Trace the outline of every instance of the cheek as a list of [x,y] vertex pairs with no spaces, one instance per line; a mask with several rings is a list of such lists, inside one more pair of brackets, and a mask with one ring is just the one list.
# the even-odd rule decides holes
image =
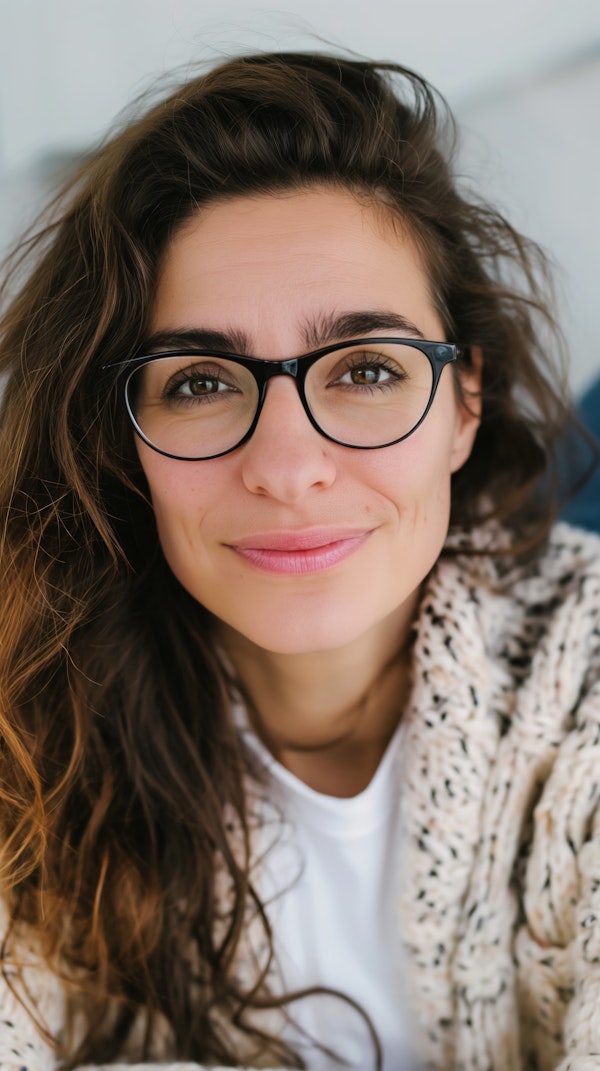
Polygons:
[[371,463],[371,485],[391,503],[404,520],[416,524],[432,516],[441,517],[447,521],[449,515],[452,466],[452,430],[448,422],[439,426],[434,420],[428,427],[427,420],[413,435],[403,442],[379,452],[375,451]]
[[149,488],[160,541],[165,553],[169,558],[191,540],[193,532],[197,533],[202,524],[214,511],[223,495],[224,482],[223,475],[214,462],[182,462],[163,457],[141,443],[137,450]]

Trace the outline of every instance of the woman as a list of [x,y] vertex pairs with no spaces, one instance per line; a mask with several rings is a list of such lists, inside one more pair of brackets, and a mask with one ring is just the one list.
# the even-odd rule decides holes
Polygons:
[[56,219],[32,245],[39,259],[6,312],[2,337],[2,586],[1,653],[4,936],[0,1052],[5,1065],[42,1069],[83,1064],[186,1061],[205,1066],[406,1068],[582,1069],[600,1066],[598,792],[600,701],[598,694],[599,545],[592,536],[552,524],[552,455],[566,415],[547,348],[552,319],[538,281],[539,255],[499,215],[456,188],[444,115],[426,82],[399,67],[308,55],[265,55],[233,60],[184,86],[113,138],[76,175]]

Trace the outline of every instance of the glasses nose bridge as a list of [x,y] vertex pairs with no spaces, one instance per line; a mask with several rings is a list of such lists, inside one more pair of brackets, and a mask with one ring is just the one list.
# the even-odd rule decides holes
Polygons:
[[296,380],[300,377],[302,377],[301,358],[294,358],[280,361],[269,359],[262,360],[257,364],[253,364],[253,370],[260,386],[267,382],[272,378],[279,376],[286,375]]
[[277,377],[286,376],[293,379],[302,403],[306,409],[306,403],[304,391],[304,381],[309,365],[304,358],[298,357],[280,361],[268,359],[260,360],[260,367],[253,363],[252,371],[259,390],[259,414],[265,399],[267,387],[270,380]]
[[262,359],[258,364],[253,361],[251,369],[258,387],[258,395],[257,404],[250,434],[253,434],[261,416],[266,398],[268,384],[271,379],[287,376],[293,380],[303,410],[310,423],[322,434],[311,413],[305,393],[305,381],[308,371],[319,355],[308,354],[303,356],[282,360]]

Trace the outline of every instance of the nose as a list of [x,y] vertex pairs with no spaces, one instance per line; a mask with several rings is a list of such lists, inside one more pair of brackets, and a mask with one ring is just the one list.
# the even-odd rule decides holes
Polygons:
[[242,448],[242,475],[245,486],[252,493],[266,495],[289,505],[296,504],[308,491],[323,489],[331,485],[336,475],[336,467],[331,444],[312,425],[303,407],[295,384],[290,376],[278,376],[269,381],[265,399],[258,423],[251,438]]

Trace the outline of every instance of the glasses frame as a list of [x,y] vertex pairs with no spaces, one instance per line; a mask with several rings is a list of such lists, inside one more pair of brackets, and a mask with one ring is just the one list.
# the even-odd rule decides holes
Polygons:
[[[172,349],[135,357],[105,366],[107,370],[116,368],[127,374],[123,384],[123,394],[128,415],[138,437],[157,453],[175,460],[189,461],[212,460],[226,455],[237,449],[250,439],[258,424],[266,396],[266,388],[272,378],[284,375],[293,378],[304,410],[312,426],[327,440],[348,448],[364,450],[383,449],[403,441],[415,432],[425,419],[432,405],[444,367],[463,358],[470,359],[471,351],[469,346],[448,342],[435,342],[418,339],[384,336],[356,338],[342,343],[331,344],[297,357],[284,360],[263,359],[210,349],[192,348]],[[258,395],[255,415],[249,428],[239,441],[227,449],[211,455],[199,457],[183,457],[161,449],[149,440],[137,422],[129,398],[129,385],[134,374],[141,367],[160,358],[177,357],[210,357],[226,359],[240,365],[251,373],[257,385]],[[364,446],[346,443],[330,435],[320,427],[310,409],[305,392],[305,379],[312,365],[324,356],[360,345],[373,343],[400,344],[419,350],[428,358],[432,372],[432,382],[429,400],[420,418],[410,430],[394,440],[375,446]]]

